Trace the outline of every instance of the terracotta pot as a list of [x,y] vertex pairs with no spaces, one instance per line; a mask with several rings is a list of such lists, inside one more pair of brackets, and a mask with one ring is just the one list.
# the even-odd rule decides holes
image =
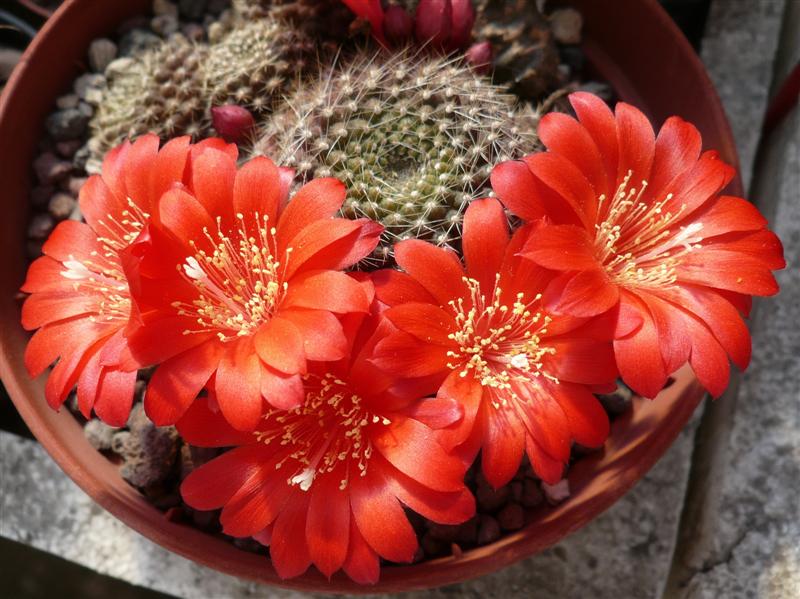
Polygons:
[[[149,1],[68,0],[43,28],[7,86],[0,107],[0,175],[4,213],[1,235],[3,266],[0,276],[0,372],[14,403],[34,434],[66,473],[99,504],[145,536],[171,550],[226,573],[272,584],[309,591],[384,592],[427,588],[472,578],[498,569],[544,549],[598,516],[637,482],[667,450],[704,395],[690,372],[684,369],[655,402],[638,401],[631,412],[613,423],[611,436],[604,450],[579,461],[568,473],[573,496],[559,507],[531,513],[527,527],[494,543],[466,553],[413,566],[385,568],[377,588],[361,588],[338,574],[330,583],[313,569],[300,578],[281,582],[265,557],[240,551],[232,545],[190,527],[169,522],[120,477],[116,468],[86,442],[79,425],[66,410],[56,414],[45,404],[42,379],[30,381],[23,367],[23,350],[28,337],[20,325],[19,301],[15,298],[25,272],[24,251],[31,164],[44,119],[58,94],[65,90],[82,65],[90,39],[108,34],[125,18],[145,9]],[[690,45],[654,0],[617,0],[610,2],[571,0],[583,12],[586,23],[586,53],[593,67],[616,88],[622,98],[638,104],[658,123],[675,113],[697,124],[708,147],[717,148],[727,162],[738,165],[733,139],[715,91]],[[732,193],[741,193],[739,182],[732,185]]]

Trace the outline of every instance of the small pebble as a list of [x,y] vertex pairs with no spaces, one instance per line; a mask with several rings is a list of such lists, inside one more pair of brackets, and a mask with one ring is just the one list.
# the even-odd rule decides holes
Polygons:
[[43,241],[39,241],[30,239],[26,241],[26,255],[29,260],[34,260],[42,255]]
[[202,42],[205,37],[206,32],[204,28],[200,25],[196,23],[189,23],[181,26],[181,31],[186,38],[187,39],[193,42]]
[[51,216],[57,220],[63,220],[69,218],[77,203],[76,199],[72,196],[66,193],[61,192],[53,195],[48,204],[48,210]]
[[215,16],[220,15],[222,12],[230,7],[230,0],[208,0],[206,11],[208,13]]
[[129,31],[120,39],[119,46],[119,54],[122,56],[128,56],[141,53],[160,44],[162,40],[160,37],[151,31],[144,29],[137,28]]
[[531,479],[526,479],[523,483],[523,490],[521,502],[524,507],[529,508],[533,508],[539,506],[544,500],[544,495],[537,482]]
[[55,141],[60,141],[73,140],[81,137],[85,132],[89,121],[93,114],[93,109],[88,104],[81,102],[78,107],[59,110],[53,113],[47,118],[45,126],[48,133]]
[[428,557],[433,557],[444,554],[447,550],[449,546],[448,543],[436,538],[429,533],[424,534],[420,542],[421,546]]
[[624,385],[619,384],[616,391],[610,394],[599,395],[597,396],[602,406],[610,416],[618,416],[628,411],[632,402],[633,392]]
[[505,486],[495,490],[481,477],[479,477],[476,492],[476,500],[479,507],[482,511],[491,512],[495,511],[507,503],[511,493],[510,486]]
[[55,191],[52,186],[37,186],[32,189],[30,195],[30,201],[33,207],[38,208],[43,208],[47,206]]
[[116,58],[118,49],[116,44],[112,41],[106,38],[100,38],[93,41],[90,45],[88,53],[89,63],[92,69],[96,72],[100,73],[104,72],[108,65]]
[[469,520],[457,526],[458,532],[456,539],[456,542],[463,545],[474,545],[477,541],[479,521],[479,517],[476,515]]
[[28,237],[35,240],[42,240],[46,239],[54,227],[55,223],[52,217],[48,214],[36,214],[31,220],[28,230]]
[[548,502],[554,505],[562,502],[570,496],[569,483],[567,479],[563,479],[554,485],[549,485],[546,483],[542,483],[542,489],[546,498],[547,498]]
[[458,540],[460,530],[458,525],[446,525],[429,522],[428,525],[429,534],[435,539],[449,543]]
[[208,3],[207,0],[179,0],[178,5],[180,15],[185,19],[193,21],[197,21],[201,19],[206,12]]
[[105,87],[106,79],[104,75],[97,73],[86,73],[78,77],[73,84],[73,89],[80,99],[87,100],[87,93],[91,90],[101,90]]
[[521,505],[514,503],[509,503],[497,514],[497,520],[500,526],[504,530],[511,531],[518,530],[524,526],[524,510]]
[[45,184],[52,184],[57,182],[67,176],[71,172],[73,167],[71,163],[60,159],[54,154],[50,152],[47,152],[38,156],[35,160],[33,165],[37,177],[40,183]]
[[554,11],[550,17],[550,23],[554,38],[559,42],[563,44],[579,44],[581,41],[581,31],[583,23],[582,17],[579,11],[569,8],[565,8]]
[[87,177],[70,177],[68,184],[68,190],[74,197],[78,197],[81,189],[87,180]]
[[56,143],[56,150],[60,156],[66,159],[71,159],[80,148],[83,144],[81,140],[73,140],[69,141],[64,141]]
[[108,425],[97,419],[91,419],[84,426],[84,435],[92,446],[99,451],[102,451],[111,449],[114,436],[119,430]]
[[175,3],[168,0],[154,0],[152,6],[153,14],[160,16],[166,15],[177,19],[178,15],[178,7]]
[[153,31],[165,38],[178,31],[179,27],[179,23],[176,17],[164,14],[157,16],[152,19],[150,24]]
[[62,109],[77,108],[80,99],[78,95],[74,93],[71,93],[60,96],[56,101],[56,105],[58,109]]
[[477,543],[480,545],[485,545],[494,542],[499,538],[501,533],[500,526],[496,519],[494,517],[487,515],[480,515],[480,521],[478,529]]
[[87,145],[84,145],[77,151],[73,157],[72,164],[75,169],[80,170],[87,170],[87,163],[91,157],[91,152]]
[[520,481],[513,481],[510,485],[510,500],[514,502],[518,503],[522,500],[523,492],[523,483]]

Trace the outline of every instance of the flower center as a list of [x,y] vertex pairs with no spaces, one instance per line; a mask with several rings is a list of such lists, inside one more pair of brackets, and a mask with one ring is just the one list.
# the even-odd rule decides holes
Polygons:
[[368,431],[369,427],[390,425],[391,421],[384,417],[370,413],[363,405],[362,399],[349,391],[347,384],[330,373],[323,377],[309,376],[306,381],[308,389],[304,405],[289,411],[269,410],[264,417],[265,423],[254,433],[258,441],[268,445],[274,442],[285,450],[285,454],[276,466],[276,470],[286,466],[290,471],[286,484],[308,491],[317,477],[337,471],[342,477],[339,482],[339,489],[344,490],[348,485],[351,476],[366,476],[369,461],[373,453],[373,448]]
[[459,345],[458,351],[448,351],[448,356],[453,360],[447,366],[454,370],[460,370],[460,376],[465,377],[471,373],[489,391],[494,408],[506,407],[511,399],[515,403],[522,401],[522,388],[543,376],[557,383],[557,379],[543,369],[544,356],[555,354],[555,349],[542,345],[542,338],[546,335],[550,317],[535,309],[541,298],[540,294],[526,300],[525,293],[518,293],[510,306],[501,302],[502,291],[498,284],[499,274],[492,295],[488,298],[481,291],[479,282],[470,278],[463,278],[470,291],[469,301],[462,298],[450,302],[459,330],[447,336]]
[[[283,279],[285,265],[276,259],[275,227],[269,227],[268,216],[255,213],[250,229],[242,214],[236,214],[238,227],[230,236],[222,231],[221,218],[217,218],[217,231],[212,233],[204,227],[205,243],[211,250],[200,249],[194,241],[190,242],[196,252],[194,256],[187,257],[184,264],[177,266],[182,276],[196,288],[199,297],[191,302],[175,302],[171,305],[182,315],[195,317],[200,329],[186,329],[183,334],[214,332],[222,342],[253,334],[260,325],[270,319],[286,293],[288,285]],[[289,247],[286,251],[287,259],[291,251]]]
[[61,276],[73,282],[73,290],[83,296],[96,296],[95,313],[89,316],[89,321],[105,323],[125,322],[129,319],[132,305],[128,283],[119,260],[119,252],[131,244],[139,235],[150,216],[131,200],[127,198],[128,209],[122,211],[120,219],[110,214],[96,222],[97,240],[102,249],[91,252],[88,258],[79,261],[73,254],[62,263],[64,270],[60,271]]
[[629,171],[610,201],[604,194],[599,197],[598,222],[596,226],[595,246],[598,258],[613,281],[622,286],[656,288],[671,285],[676,281],[676,268],[682,257],[694,249],[700,247],[702,223],[693,223],[687,226],[674,226],[682,217],[686,205],[681,205],[675,214],[663,209],[674,198],[671,193],[659,202],[647,202],[642,200],[648,184],[644,179],[638,189],[630,186],[633,173]]

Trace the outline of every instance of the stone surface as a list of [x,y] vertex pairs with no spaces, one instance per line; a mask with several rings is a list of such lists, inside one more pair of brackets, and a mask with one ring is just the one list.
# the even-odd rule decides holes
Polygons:
[[720,95],[732,127],[737,144],[745,188],[749,186],[772,74],[772,67],[781,25],[781,18],[786,0],[716,0],[712,2],[705,35],[703,39],[701,56]]
[[[94,504],[59,468],[37,443],[0,432],[0,476],[4,491],[0,500],[0,534],[127,581],[187,599],[263,597],[297,599],[311,595],[269,588],[238,580],[197,565],[152,544]],[[551,549],[500,572],[469,582],[432,591],[406,594],[407,599],[443,599],[447,597],[504,597],[508,599],[569,599],[596,598],[654,599],[660,595],[660,582],[669,563],[673,540],[665,531],[674,531],[677,522],[693,428],[688,427],[666,455],[632,491],[594,522]]]
[[788,268],[776,275],[782,288],[779,296],[760,302],[753,325],[755,351],[752,363],[741,384],[727,446],[717,449],[725,452],[725,466],[718,475],[719,491],[712,509],[707,512],[703,526],[707,538],[702,550],[690,556],[690,565],[697,572],[684,582],[683,590],[687,599],[759,597],[765,599],[785,599],[800,597],[800,421],[798,386],[800,379],[800,266],[800,204],[797,191],[800,187],[800,108],[795,112],[769,140],[755,190],[761,198],[772,199],[773,203],[761,207],[771,216],[772,226],[783,241]]

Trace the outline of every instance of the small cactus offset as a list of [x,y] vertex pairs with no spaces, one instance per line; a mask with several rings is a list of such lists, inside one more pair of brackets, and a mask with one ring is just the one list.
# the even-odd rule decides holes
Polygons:
[[110,77],[104,96],[90,124],[91,135],[88,143],[91,157],[87,167],[97,171],[102,156],[110,149],[127,138],[133,138],[148,132],[156,133],[163,139],[180,135],[198,136],[206,132],[210,124],[206,101],[201,92],[203,88],[203,66],[207,51],[206,46],[188,42],[184,37],[176,36],[133,58],[126,68]]
[[303,178],[334,176],[343,181],[350,192],[342,212],[350,218],[368,217],[380,221],[387,230],[369,265],[382,265],[390,258],[391,248],[397,240],[411,238],[426,239],[447,247],[458,243],[463,212],[470,200],[488,194],[487,183],[493,165],[532,151],[537,146],[536,127],[538,115],[521,106],[502,88],[494,85],[456,58],[448,58],[405,49],[396,53],[361,51],[350,59],[322,70],[317,79],[301,84],[272,117],[254,147],[254,153],[274,156],[283,165],[294,166]]
[[350,23],[353,19],[353,15],[340,0],[232,0],[233,17],[246,21],[267,17],[281,20],[291,23],[297,27],[304,27],[309,34],[321,34],[322,39],[345,34]]
[[315,42],[301,29],[294,27],[287,22],[268,18],[239,23],[217,43],[211,46],[204,65],[206,94],[212,106],[233,103],[244,106],[258,113],[270,108],[272,98],[278,93],[282,93],[311,56],[317,57]]
[[476,0],[476,23],[474,28],[476,39],[490,41],[494,49],[494,59],[492,64],[495,70],[495,80],[511,83],[513,91],[522,97],[533,100],[540,100],[559,86],[558,68],[560,61],[557,47],[547,18],[538,10],[536,0]]

